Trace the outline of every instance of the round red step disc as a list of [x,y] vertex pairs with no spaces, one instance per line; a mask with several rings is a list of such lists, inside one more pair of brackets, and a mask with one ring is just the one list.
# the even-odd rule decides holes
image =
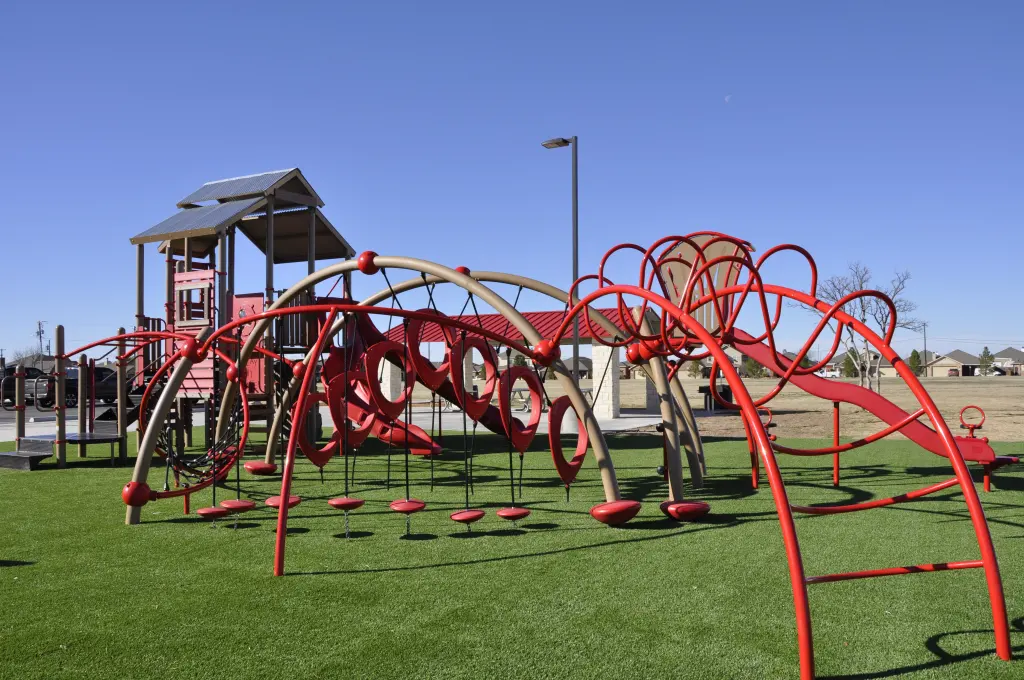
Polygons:
[[254,509],[255,505],[253,501],[246,499],[230,499],[220,502],[220,507],[234,513],[242,513]]
[[[281,503],[281,496],[273,496],[266,499],[265,504],[270,507],[275,508],[279,508]],[[301,498],[295,495],[291,495],[288,500],[287,508],[292,508],[296,506],[301,502]]]
[[277,471],[277,465],[272,463],[267,463],[264,461],[249,461],[244,464],[244,468],[251,474],[258,476],[274,475]]
[[704,502],[696,501],[666,501],[660,504],[660,508],[663,513],[669,517],[678,521],[691,521],[699,518],[707,514],[710,510],[710,505]]
[[365,501],[362,499],[347,497],[341,497],[328,500],[328,504],[332,507],[339,510],[348,511],[357,509],[363,506]]
[[389,506],[393,511],[403,514],[412,514],[420,511],[425,508],[425,503],[417,499],[401,499],[392,502]]
[[464,510],[453,513],[450,517],[453,521],[465,524],[471,524],[483,518],[485,514],[484,510],[472,509],[470,510]]
[[611,526],[618,526],[627,522],[638,514],[641,508],[640,502],[632,500],[618,500],[597,505],[591,508],[590,513],[594,518],[601,522]]
[[225,508],[214,506],[197,509],[197,514],[201,517],[207,519],[217,519],[225,517],[229,515],[229,511]]
[[527,508],[523,507],[510,507],[506,508],[502,508],[495,513],[500,518],[511,521],[516,521],[524,518],[530,515],[531,511]]

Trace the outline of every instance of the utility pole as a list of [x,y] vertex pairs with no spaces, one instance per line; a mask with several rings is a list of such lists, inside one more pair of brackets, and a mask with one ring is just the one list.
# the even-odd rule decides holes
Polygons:
[[929,366],[929,362],[927,346],[927,322],[921,322],[921,326],[923,333],[924,357],[924,366],[923,377],[928,377],[931,370]]
[[43,340],[45,333],[43,325],[46,322],[41,320],[37,322],[37,330],[35,333],[38,339],[39,352],[40,360],[42,359],[43,353]]

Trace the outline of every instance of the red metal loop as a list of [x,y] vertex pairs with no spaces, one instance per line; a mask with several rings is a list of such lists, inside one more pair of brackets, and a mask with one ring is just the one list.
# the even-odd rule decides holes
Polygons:
[[[362,407],[363,402],[358,396],[360,392],[359,385],[368,390],[365,371],[359,370],[340,374],[332,378],[327,387],[327,394],[328,404],[336,430],[341,422],[355,422],[357,427],[348,429],[347,439],[342,441],[351,449],[359,448],[372,431],[376,421],[376,415]],[[348,414],[343,413],[343,407],[347,400]],[[346,382],[348,383],[348,399],[345,394]]]
[[575,453],[571,461],[566,461],[563,454],[561,442],[561,425],[565,413],[572,405],[570,398],[566,395],[562,395],[553,401],[549,409],[549,442],[556,471],[563,482],[568,486],[574,481],[585,458],[589,445],[589,439],[587,431],[577,414],[578,426],[578,439]]
[[[960,410],[959,415],[959,422],[966,428],[972,430],[980,428],[984,424],[986,417],[985,411],[976,405],[967,405]],[[965,412],[972,409],[981,414],[981,421],[975,424],[970,424],[965,421],[964,416]]]
[[[302,427],[298,433],[298,444],[303,454],[319,468],[323,468],[334,456],[338,455],[341,445],[341,430],[336,427],[335,431],[329,441],[322,447],[318,448],[310,441],[306,427]],[[329,404],[327,394],[319,392],[312,392],[305,401],[306,411],[306,419],[310,418],[310,413],[315,413],[313,409],[318,409],[320,404]],[[293,417],[293,422],[298,422],[297,418]],[[300,405],[296,402],[296,408]]]
[[[499,408],[503,426],[508,437],[517,451],[524,453],[529,447],[536,433],[540,420],[543,407],[543,387],[539,378],[536,373],[526,366],[510,366],[500,376],[499,399]],[[519,419],[512,417],[511,412],[511,389],[517,380],[523,380],[529,388],[531,410],[528,424],[524,426]]]
[[[448,349],[448,358],[456,399],[467,415],[475,421],[479,421],[486,413],[498,381],[497,357],[493,348],[484,338],[477,336],[467,336],[453,343]],[[464,355],[473,348],[481,352],[486,379],[484,387],[479,396],[474,397],[466,391],[463,370]]]
[[[369,347],[364,355],[367,385],[376,407],[392,421],[398,417],[402,412],[408,399],[410,399],[416,382],[416,372],[406,348],[393,340],[382,340]],[[378,370],[381,363],[389,353],[397,354],[401,357],[405,373],[405,386],[398,400],[393,402],[383,394]]]
[[[411,359],[419,379],[430,389],[435,391],[440,388],[448,378],[450,366],[450,356],[446,353],[446,358],[440,365],[435,367],[429,360],[422,356],[420,349],[420,339],[424,325],[429,322],[419,318],[414,318],[409,321],[406,329],[407,335],[406,341]],[[447,320],[447,316],[433,309],[426,309],[416,310],[424,314],[436,315],[438,320],[437,324],[441,329],[447,345],[450,345],[456,341],[456,336],[451,327],[441,322],[442,318]]]

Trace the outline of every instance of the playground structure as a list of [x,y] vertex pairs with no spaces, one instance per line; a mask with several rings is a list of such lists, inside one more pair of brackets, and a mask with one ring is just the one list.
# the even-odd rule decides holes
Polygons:
[[[630,521],[644,505],[621,497],[612,456],[593,408],[558,351],[578,318],[584,334],[615,357],[619,348],[648,378],[658,392],[667,494],[659,509],[674,520],[695,520],[710,508],[684,498],[684,469],[698,488],[709,471],[694,416],[678,378],[686,361],[713,360],[711,392],[720,407],[739,411],[751,454],[752,484],[757,487],[763,465],[781,527],[794,601],[802,679],[815,677],[808,584],[979,567],[985,573],[999,657],[1012,657],[1001,579],[986,519],[966,462],[982,463],[987,484],[993,469],[1017,460],[998,456],[960,415],[969,436],[954,437],[922,385],[890,345],[897,314],[881,337],[842,310],[856,296],[885,297],[875,291],[860,291],[831,306],[816,298],[817,270],[811,255],[795,245],[774,246],[755,260],[751,243],[713,232],[666,237],[647,248],[627,243],[610,249],[594,274],[579,278],[568,292],[515,274],[454,268],[419,259],[364,252],[358,257],[319,212],[322,202],[295,169],[208,184],[179,203],[182,212],[137,236],[139,283],[136,328],[65,353],[60,329],[55,376],[57,432],[49,441],[64,462],[63,366],[73,357],[103,346],[116,352],[125,398],[118,400],[118,436],[125,459],[127,423],[137,419],[140,435],[134,471],[122,494],[128,524],[139,524],[145,503],[181,496],[185,500],[211,486],[215,504],[196,512],[211,520],[252,510],[256,504],[239,496],[216,503],[217,485],[241,469],[247,450],[258,454],[243,466],[252,475],[281,475],[280,494],[266,501],[278,513],[273,573],[284,574],[289,510],[303,501],[290,492],[295,462],[300,454],[317,466],[345,465],[345,494],[328,502],[346,516],[363,504],[350,490],[348,465],[368,436],[377,436],[405,454],[405,494],[390,507],[409,518],[429,503],[410,496],[407,473],[409,456],[437,457],[446,449],[412,422],[412,392],[417,383],[432,392],[432,409],[443,400],[457,405],[463,429],[483,427],[508,440],[510,484],[514,457],[529,449],[547,405],[549,443],[556,472],[568,491],[589,451],[594,456],[605,498],[590,510],[595,519],[614,526]],[[907,502],[953,487],[961,489],[979,548],[979,558],[811,576],[805,574],[793,514],[840,514]],[[898,432],[951,463],[952,478],[896,497],[843,505],[791,505],[776,455],[832,456],[834,485],[839,485],[840,455]],[[892,365],[921,406],[911,414],[864,388],[814,376],[834,355],[847,328],[864,338]],[[770,401],[789,384],[833,403],[833,445],[810,450],[782,446],[771,433]],[[239,229],[267,255],[266,292],[240,295],[234,292],[234,234]],[[775,335],[786,301],[816,310],[822,318],[792,361],[776,348]],[[147,317],[143,305],[144,243],[160,242],[166,265],[167,304],[165,318]],[[807,262],[810,284],[805,292],[762,281],[763,264],[781,253],[795,253]],[[778,376],[776,387],[754,400],[723,349],[730,345]],[[872,412],[883,424],[877,433],[853,442],[840,442],[838,403],[851,403]],[[542,334],[516,306],[524,288],[566,305],[555,327]],[[615,284],[604,274],[612,257],[632,251],[640,255],[640,275],[635,285]],[[307,260],[308,275],[285,291],[273,289],[273,264]],[[201,454],[188,453],[191,408],[200,403],[206,411],[206,441]],[[434,296],[438,285],[461,290],[466,302],[458,315],[442,314]],[[573,457],[564,459],[559,435],[565,416],[578,418],[580,436]],[[383,279],[380,292],[356,303],[350,291],[354,274]],[[512,413],[515,384],[524,383],[532,408],[525,423]],[[469,472],[465,507],[450,516],[468,527],[485,514],[469,502]],[[809,366],[801,366],[815,342],[832,332],[829,351]],[[496,514],[513,522],[530,514],[511,491],[510,505]],[[741,330],[736,324],[745,305],[759,313],[761,328]],[[321,405],[328,406],[335,428],[325,442],[317,418]],[[148,477],[154,461],[164,461],[164,488],[154,491]],[[443,342],[445,355],[439,363],[421,354],[423,342]],[[549,400],[540,369],[559,382],[565,396]],[[482,357],[483,388],[472,391],[473,353]],[[414,308],[401,300],[413,290],[427,295],[427,306]],[[735,402],[724,401],[715,386],[719,374],[731,389]],[[477,303],[490,307],[499,323],[485,323]],[[517,289],[515,302],[496,292],[501,285]],[[528,357],[527,365],[512,365],[512,352]],[[328,258],[344,260],[317,270],[314,263]],[[138,397],[131,414],[126,410],[129,390]],[[262,429],[267,441],[255,446],[252,435]],[[317,296],[315,288],[333,283],[327,295]],[[473,451],[461,451],[468,472]]]

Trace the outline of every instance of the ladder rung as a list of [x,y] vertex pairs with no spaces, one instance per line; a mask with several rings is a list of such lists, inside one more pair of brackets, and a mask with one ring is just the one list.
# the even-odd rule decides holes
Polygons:
[[883,576],[912,574],[984,567],[982,560],[971,560],[945,563],[933,563],[909,566],[851,572],[814,576],[805,578],[806,584],[822,583]]

